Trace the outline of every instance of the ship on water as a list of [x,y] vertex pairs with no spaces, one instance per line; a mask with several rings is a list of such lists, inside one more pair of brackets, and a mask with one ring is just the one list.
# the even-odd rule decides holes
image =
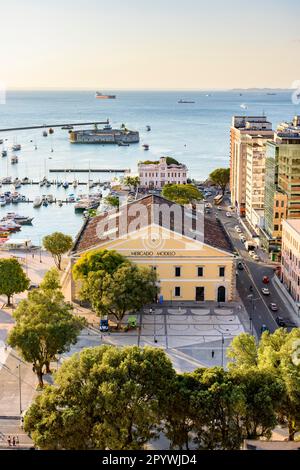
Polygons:
[[95,97],[98,99],[116,99],[116,95],[103,94],[103,93],[97,91]]
[[139,143],[139,131],[132,131],[125,128],[117,129],[113,129],[108,122],[103,129],[98,129],[96,125],[94,129],[85,129],[81,130],[71,131],[69,135],[71,143],[96,144],[116,144],[121,145],[126,144]]

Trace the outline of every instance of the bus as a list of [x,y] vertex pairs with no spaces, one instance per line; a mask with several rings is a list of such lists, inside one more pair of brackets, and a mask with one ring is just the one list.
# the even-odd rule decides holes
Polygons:
[[221,204],[223,200],[223,196],[222,194],[218,194],[218,195],[214,197],[214,203],[215,205],[219,205]]

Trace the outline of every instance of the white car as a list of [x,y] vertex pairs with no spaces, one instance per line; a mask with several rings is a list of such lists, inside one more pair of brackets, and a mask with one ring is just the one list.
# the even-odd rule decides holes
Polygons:
[[226,212],[226,215],[227,217],[231,217],[231,213],[230,212]]
[[249,254],[252,258],[254,255],[256,255],[255,251],[251,250],[250,249]]
[[242,231],[238,226],[236,229],[237,234],[238,233],[242,233]]
[[255,255],[254,253],[253,258],[255,261],[259,261],[260,259],[258,255],[256,253]]
[[268,288],[262,288],[261,291],[263,295],[270,295],[270,292]]

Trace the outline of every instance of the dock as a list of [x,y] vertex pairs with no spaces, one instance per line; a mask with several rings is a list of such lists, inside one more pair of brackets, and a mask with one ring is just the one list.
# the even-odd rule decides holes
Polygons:
[[20,127],[8,128],[4,128],[0,129],[0,132],[18,131],[25,130],[39,129],[52,128],[56,128],[66,126],[77,126],[98,125],[108,125],[109,123],[109,119],[105,120],[107,121],[96,121],[80,123],[73,123],[47,124],[28,126]]
[[60,168],[62,169],[49,169],[50,174],[51,173],[121,173],[130,172],[130,169],[112,169],[103,168],[95,169],[78,169],[74,168],[70,169],[64,169]]

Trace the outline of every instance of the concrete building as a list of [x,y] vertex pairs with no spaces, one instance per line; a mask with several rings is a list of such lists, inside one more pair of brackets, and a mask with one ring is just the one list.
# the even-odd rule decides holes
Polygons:
[[232,124],[230,132],[230,179],[231,201],[235,207],[237,212],[240,216],[246,216],[246,191],[247,169],[247,156],[248,144],[253,137],[265,139],[273,139],[272,125],[265,116],[234,116],[232,119]]
[[281,281],[296,304],[300,305],[300,219],[288,219],[282,221],[282,247],[281,270]]
[[300,117],[297,115],[291,123],[281,123],[278,127],[273,142],[269,141],[266,146],[265,198],[265,226],[263,231],[265,238],[264,242],[265,248],[269,250],[273,259],[280,255],[282,232],[282,220],[289,218],[300,218]]
[[[235,284],[236,280],[235,259],[230,241],[218,219],[205,217],[202,205],[200,210],[194,211],[173,203],[159,196],[148,195],[129,204],[121,206],[118,212],[112,211],[101,214],[93,218],[87,219],[75,242],[71,256],[71,266],[83,254],[92,250],[99,249],[115,250],[140,266],[149,266],[157,272],[160,290],[161,300],[172,301],[196,301],[200,302],[209,301],[227,302],[235,299]],[[72,280],[72,298],[77,299],[77,285]]]
[[246,208],[245,215],[247,220],[255,232],[256,231],[259,235],[259,231],[262,225],[261,220],[261,212],[264,208],[265,192],[265,167],[266,139],[262,139],[260,135],[259,137],[253,136],[248,136],[246,170]]
[[169,157],[161,157],[159,161],[149,161],[139,162],[138,167],[138,171],[140,179],[140,185],[142,188],[155,189],[153,188],[160,189],[166,184],[187,184],[187,174],[188,170],[186,166]]

